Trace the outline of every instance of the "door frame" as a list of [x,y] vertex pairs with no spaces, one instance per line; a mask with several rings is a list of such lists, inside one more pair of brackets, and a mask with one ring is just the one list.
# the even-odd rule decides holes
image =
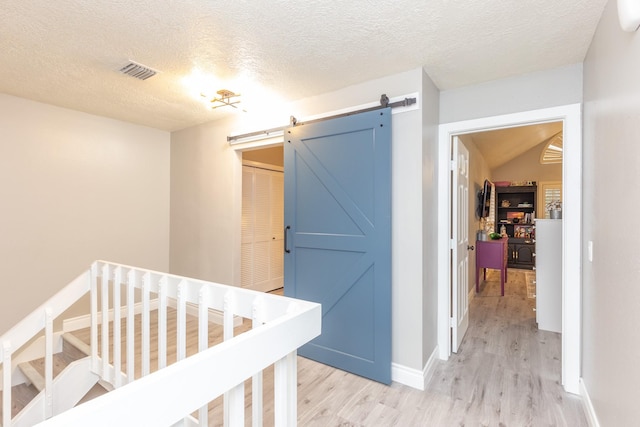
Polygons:
[[562,383],[567,392],[579,394],[579,382],[581,370],[581,292],[582,276],[581,271],[582,249],[582,150],[581,103],[443,124],[439,125],[438,157],[438,229],[447,231],[438,233],[438,255],[437,259],[438,281],[438,352],[440,359],[447,360],[451,353],[450,329],[451,279],[451,187],[450,158],[452,139],[454,135],[540,123],[563,121],[563,228],[562,251],[563,257],[562,280],[562,357],[561,365]]

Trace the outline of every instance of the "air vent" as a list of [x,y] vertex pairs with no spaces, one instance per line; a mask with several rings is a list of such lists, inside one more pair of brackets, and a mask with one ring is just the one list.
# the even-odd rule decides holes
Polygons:
[[157,74],[158,72],[150,68],[134,62],[130,61],[129,63],[122,67],[119,71],[124,74],[128,75],[141,80],[145,80]]

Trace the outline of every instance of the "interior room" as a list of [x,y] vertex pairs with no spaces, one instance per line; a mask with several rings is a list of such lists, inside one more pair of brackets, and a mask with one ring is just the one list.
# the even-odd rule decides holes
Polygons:
[[[571,0],[447,2],[371,1],[243,2],[163,1],[111,2],[6,0],[0,9],[0,219],[0,308],[0,424],[95,425],[204,425],[209,404],[217,408],[215,424],[244,425],[246,420],[266,418],[265,425],[636,425],[640,416],[636,398],[640,374],[639,296],[636,227],[621,224],[621,203],[627,217],[640,208],[640,144],[635,143],[640,119],[640,12],[633,0]],[[561,247],[562,333],[544,325],[544,284],[551,269],[542,268],[545,242]],[[467,214],[459,225],[452,220],[453,149],[457,136],[469,153]],[[478,275],[477,246],[499,244],[506,275],[491,267]],[[493,322],[514,327],[484,343],[483,328]],[[510,322],[514,300],[530,310],[524,324]],[[562,225],[562,240],[543,237],[544,222]],[[267,159],[260,150],[284,145],[284,162]],[[277,201],[284,185],[284,212],[256,213]],[[58,370],[68,343],[77,359]],[[66,334],[87,327],[84,347]],[[324,363],[305,356],[305,351],[323,352],[331,338]],[[96,384],[103,388],[103,396],[81,403]],[[469,238],[454,249],[453,226]],[[458,319],[468,319],[468,332],[454,336]],[[453,255],[464,252],[469,262],[456,270]],[[353,372],[355,363],[371,366],[371,376]],[[540,164],[545,155],[555,161],[562,146],[563,163]],[[454,296],[454,277],[464,277],[462,291]],[[505,127],[545,122],[528,131]],[[289,284],[312,284],[299,294]],[[548,300],[557,305],[557,285]],[[383,380],[367,380],[382,371]],[[520,332],[536,334],[522,341]]]
[[[469,299],[501,297],[517,292],[524,301],[517,313],[538,330],[560,334],[562,330],[562,184],[563,122],[550,122],[460,135],[460,140],[469,152],[469,203],[474,209],[470,212],[468,232],[471,250],[469,258]],[[488,252],[498,245],[503,246],[497,255],[500,261],[490,258]],[[502,284],[499,276],[508,271],[508,279]],[[491,269],[488,277],[486,269]],[[496,287],[499,282],[502,289]]]
[[[537,220],[550,219],[552,214],[561,220],[562,188],[562,122],[554,122],[460,135],[460,140],[469,151],[470,197],[469,204],[475,208],[470,211],[468,234],[471,242],[491,240],[492,232],[494,237],[507,236],[510,240],[507,246],[507,268],[528,270],[525,274],[531,297],[535,295],[536,254],[535,245],[538,241],[535,235]],[[469,293],[475,289],[476,267],[474,255],[469,258]],[[560,235],[555,248],[559,256],[562,240]],[[489,180],[488,198],[483,197],[487,191],[484,187]],[[561,235],[561,228],[556,232]]]

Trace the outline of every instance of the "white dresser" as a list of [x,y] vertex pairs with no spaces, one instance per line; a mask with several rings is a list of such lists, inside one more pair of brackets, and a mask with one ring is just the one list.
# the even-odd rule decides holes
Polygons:
[[560,333],[562,329],[562,219],[537,219],[535,231],[536,263],[536,319],[539,330],[551,331]]

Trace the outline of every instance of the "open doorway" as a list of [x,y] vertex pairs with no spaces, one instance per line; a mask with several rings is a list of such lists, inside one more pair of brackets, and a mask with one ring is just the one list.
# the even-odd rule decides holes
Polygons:
[[[546,206],[552,199],[561,203],[562,173],[562,139],[563,123],[559,121],[470,133],[458,136],[469,152],[469,204],[472,208],[468,220],[468,234],[473,248],[477,234],[482,239],[489,239],[488,235],[493,232],[508,236],[507,253],[507,266],[510,272],[515,272],[510,277],[526,281],[527,297],[535,302],[536,248],[536,224],[543,224],[542,219],[550,217]],[[468,271],[470,300],[475,296],[475,255],[470,253]],[[476,197],[483,193],[486,179],[494,185],[488,190],[489,196],[486,207],[480,210],[478,205],[484,201]],[[557,297],[557,320],[550,332],[560,332],[560,312],[561,290],[558,282]],[[556,251],[559,259],[561,250],[561,230],[559,227]],[[554,154],[550,159],[549,150]]]
[[[495,307],[510,307],[509,320],[538,326],[533,330],[562,333],[562,286],[561,281],[562,219],[549,219],[548,205],[562,202],[562,143],[563,123],[559,121],[468,133],[458,137],[468,152],[469,197],[467,202],[471,208],[467,220],[459,223],[468,227],[469,244],[466,292],[471,306],[486,308],[487,301],[472,302],[474,298],[494,300],[506,295],[508,300]],[[500,269],[483,273],[475,264],[478,257],[486,268],[493,260],[488,258],[488,251],[498,248],[502,242],[506,247],[506,265],[508,272],[508,285],[501,289],[496,285],[501,282]],[[492,315],[490,310],[480,316],[468,316],[470,329],[477,330],[487,317]],[[557,343],[557,359],[560,354],[560,338],[549,335],[549,339]],[[538,273],[542,279],[541,286],[537,286]],[[494,329],[501,329],[498,323],[491,323]],[[484,189],[488,180],[493,185]],[[457,353],[455,344],[452,350]]]
[[241,232],[241,287],[264,292],[274,292],[283,289],[284,283],[283,235],[284,211],[284,165],[283,148],[281,145],[242,152],[242,209]]
[[559,121],[563,122],[564,148],[564,162],[562,170],[563,202],[563,216],[572,220],[565,221],[562,233],[562,289],[563,293],[562,310],[562,384],[567,392],[579,393],[580,353],[580,316],[581,312],[580,299],[580,271],[582,239],[581,230],[581,115],[580,104],[565,106],[440,125],[439,148],[439,182],[444,184],[439,186],[438,211],[439,229],[448,231],[439,234],[438,269],[438,341],[440,358],[446,360],[451,353],[450,333],[451,323],[449,312],[451,304],[451,213],[451,185],[450,170],[452,163],[450,155],[453,136],[488,130]]

